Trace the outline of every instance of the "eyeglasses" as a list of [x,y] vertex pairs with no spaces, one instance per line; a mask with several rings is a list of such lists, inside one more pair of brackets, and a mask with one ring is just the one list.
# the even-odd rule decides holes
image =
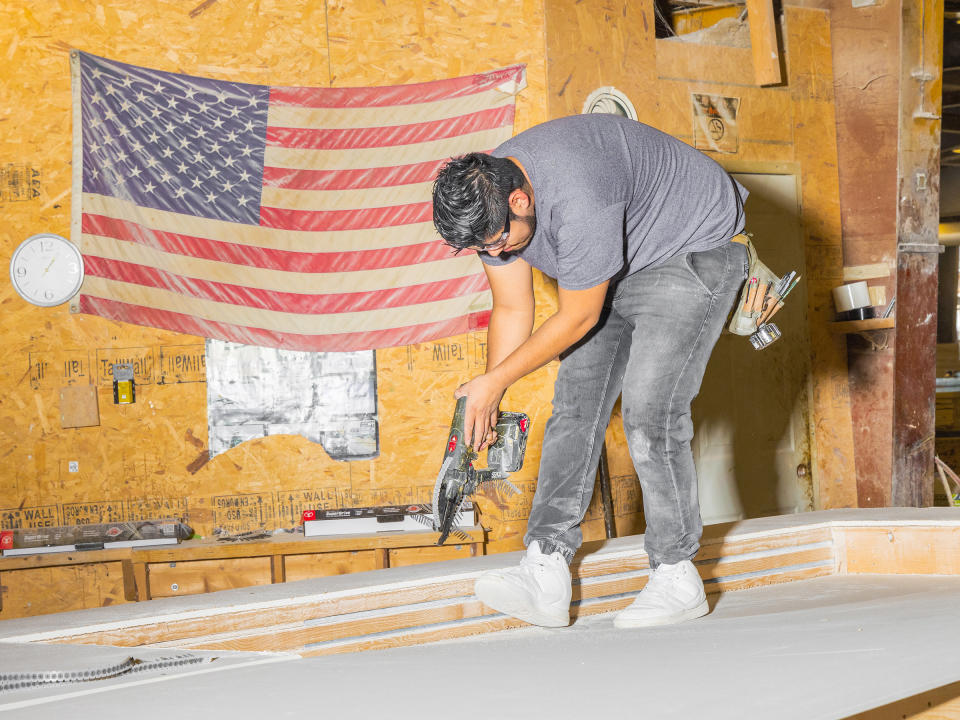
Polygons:
[[483,251],[488,252],[493,250],[497,250],[505,246],[508,241],[510,232],[510,222],[509,213],[507,214],[503,232],[498,240],[487,243],[482,243],[477,247],[478,251]]

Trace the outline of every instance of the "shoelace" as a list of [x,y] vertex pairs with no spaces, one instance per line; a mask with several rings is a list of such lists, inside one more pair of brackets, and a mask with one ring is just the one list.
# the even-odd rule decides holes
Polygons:
[[683,572],[667,574],[654,572],[643,590],[644,594],[648,597],[653,597],[669,593],[668,586],[677,584],[684,576]]

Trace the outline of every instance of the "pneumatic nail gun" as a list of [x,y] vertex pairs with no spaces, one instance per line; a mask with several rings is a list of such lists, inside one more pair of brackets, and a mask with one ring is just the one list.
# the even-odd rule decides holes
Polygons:
[[466,397],[461,397],[457,401],[442,464],[435,484],[433,498],[433,529],[440,533],[437,545],[442,545],[451,533],[458,533],[453,527],[458,523],[464,501],[476,491],[479,485],[493,482],[500,490],[514,493],[520,492],[507,478],[522,467],[529,428],[529,419],[526,414],[517,412],[504,412],[499,415],[496,427],[497,441],[487,449],[487,468],[478,469],[473,466],[479,455],[464,439]]

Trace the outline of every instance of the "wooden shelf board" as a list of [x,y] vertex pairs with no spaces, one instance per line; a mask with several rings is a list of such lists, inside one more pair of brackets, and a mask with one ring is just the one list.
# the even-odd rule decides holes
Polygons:
[[830,327],[832,331],[840,333],[854,333],[866,331],[891,329],[895,328],[895,318],[872,318],[874,319],[831,322]]

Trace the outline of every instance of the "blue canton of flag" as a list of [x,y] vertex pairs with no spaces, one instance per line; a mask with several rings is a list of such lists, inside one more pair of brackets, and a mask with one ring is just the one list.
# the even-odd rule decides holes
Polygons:
[[269,90],[267,86],[210,80],[141,68],[81,53],[83,152],[83,191],[129,200],[140,206],[226,221],[255,224],[259,221]]

